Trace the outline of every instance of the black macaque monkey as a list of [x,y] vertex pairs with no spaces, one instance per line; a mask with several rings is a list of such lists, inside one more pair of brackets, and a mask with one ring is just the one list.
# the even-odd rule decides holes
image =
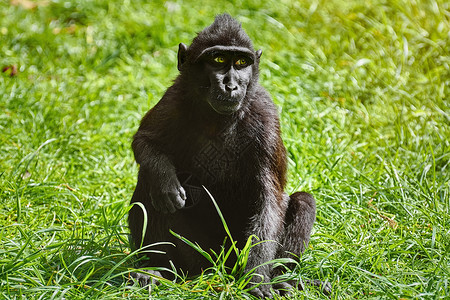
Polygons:
[[[273,259],[302,253],[309,241],[312,227],[315,220],[315,200],[309,193],[297,192],[290,196],[284,193],[286,178],[286,151],[281,139],[277,109],[268,94],[258,82],[259,64],[262,50],[255,51],[251,41],[238,22],[227,14],[216,16],[214,23],[200,32],[189,47],[180,43],[178,55],[178,67],[180,74],[158,103],[143,118],[132,144],[136,161],[140,166],[137,185],[131,203],[141,202],[145,208],[148,222],[143,233],[144,213],[142,207],[134,205],[129,213],[129,225],[134,246],[139,247],[159,242],[170,242],[176,245],[161,245],[150,248],[166,253],[148,253],[148,261],[142,267],[165,267],[170,269],[171,264],[190,275],[194,275],[209,267],[208,261],[189,246],[171,234],[171,230],[198,244],[205,250],[212,249],[218,254],[226,236],[217,211],[202,186],[210,192],[218,204],[234,239],[241,248],[252,234],[264,242],[252,248],[248,257],[247,271],[257,267],[253,281],[269,282],[276,272],[270,265],[259,266]],[[272,297],[269,284],[264,284],[250,291],[257,297]],[[151,277],[133,272],[134,277],[144,284],[151,282]],[[170,278],[170,274],[156,272],[161,276]],[[289,283],[274,288],[290,288]]]

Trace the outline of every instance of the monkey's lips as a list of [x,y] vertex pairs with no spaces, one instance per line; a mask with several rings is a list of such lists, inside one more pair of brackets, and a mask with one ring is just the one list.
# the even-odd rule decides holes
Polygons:
[[220,114],[231,114],[237,111],[241,108],[245,95],[245,91],[220,91],[214,90],[210,95],[208,102],[215,111]]
[[242,102],[242,98],[233,99],[235,98],[229,98],[227,99],[210,99],[209,103],[210,105],[217,113],[222,114],[231,114],[239,110],[241,106]]

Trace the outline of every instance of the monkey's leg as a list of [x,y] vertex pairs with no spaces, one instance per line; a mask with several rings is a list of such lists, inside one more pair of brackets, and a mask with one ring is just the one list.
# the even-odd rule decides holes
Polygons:
[[285,227],[283,237],[280,241],[281,245],[277,254],[278,257],[289,257],[291,252],[296,255],[300,255],[303,253],[309,242],[312,228],[316,217],[316,206],[315,199],[309,194],[305,192],[296,192],[290,196],[289,203],[285,218]]
[[[141,258],[137,266],[143,272],[136,271],[129,274],[131,278],[138,282],[140,286],[144,287],[150,284],[158,284],[161,278],[172,280],[174,275],[164,269],[170,270],[171,268],[167,255],[164,255],[174,247],[163,243],[158,244],[159,241],[169,241],[169,235],[164,215],[155,212],[149,198],[149,190],[147,185],[143,184],[144,180],[140,180],[137,184],[135,191],[132,198],[131,203],[140,203],[135,205],[130,209],[128,218],[130,233],[130,246],[133,251],[140,249],[139,257]],[[160,271],[154,270],[156,266],[162,269]]]
[[[316,206],[315,199],[309,194],[305,192],[296,192],[289,197],[289,204],[285,218],[285,228],[283,236],[280,242],[281,244],[277,252],[277,258],[291,258],[296,259],[296,257],[302,254],[308,245],[312,229],[316,216]],[[312,285],[320,287],[325,294],[331,293],[331,285],[318,280],[305,280],[302,282],[298,282],[294,280],[290,280],[289,282],[279,283],[274,286],[283,295],[289,294],[289,290],[294,286],[301,290],[304,288],[304,285]],[[273,271],[275,276],[282,274],[282,270],[279,268]]]

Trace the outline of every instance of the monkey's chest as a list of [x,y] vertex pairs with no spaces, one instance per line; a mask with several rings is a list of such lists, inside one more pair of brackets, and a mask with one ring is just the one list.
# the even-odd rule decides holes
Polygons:
[[238,135],[231,138],[225,138],[220,135],[214,138],[208,138],[200,137],[192,144],[185,147],[191,151],[186,151],[186,154],[179,163],[179,171],[192,175],[199,184],[207,186],[212,186],[218,184],[231,184],[233,180],[238,179],[241,173],[242,167],[247,157],[251,156],[251,139],[245,138]]
[[198,211],[210,215],[217,215],[209,194],[205,191],[205,187],[219,205],[226,215],[228,209],[235,211],[235,204],[244,205],[252,197],[248,197],[250,189],[244,178],[250,178],[252,168],[248,166],[252,152],[251,146],[252,140],[228,135],[225,139],[221,134],[212,138],[203,136],[199,136],[186,142],[181,153],[175,163],[178,179],[185,190],[187,195],[186,209],[190,210],[194,214]]

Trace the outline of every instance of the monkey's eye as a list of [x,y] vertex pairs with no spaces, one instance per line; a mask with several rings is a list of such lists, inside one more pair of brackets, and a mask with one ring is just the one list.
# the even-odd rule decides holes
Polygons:
[[215,58],[214,56],[214,61],[221,64],[225,63],[225,57],[221,56],[216,56]]
[[239,59],[234,63],[238,66],[242,66],[240,67],[245,66],[248,64],[246,59],[242,58]]

